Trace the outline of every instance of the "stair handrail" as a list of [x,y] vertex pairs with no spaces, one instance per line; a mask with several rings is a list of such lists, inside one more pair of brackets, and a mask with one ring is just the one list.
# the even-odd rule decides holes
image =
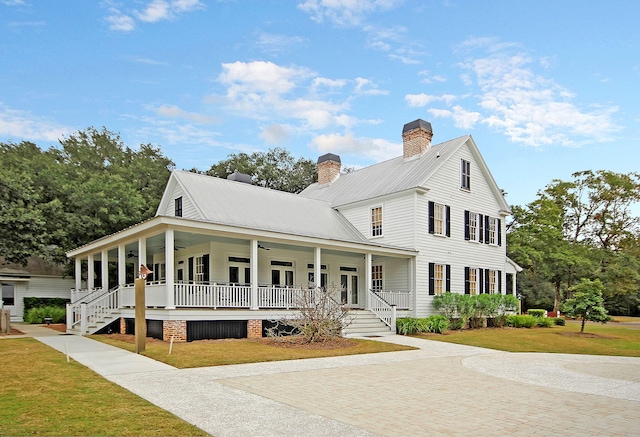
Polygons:
[[396,333],[396,306],[389,303],[371,289],[368,290],[369,295],[370,311],[376,315],[383,322],[388,326],[389,326],[394,334]]
[[111,313],[115,309],[119,308],[118,297],[120,286],[118,285],[86,302],[84,301],[67,304],[67,329],[71,330],[79,326],[83,336],[86,333],[89,322],[96,322],[100,318]]

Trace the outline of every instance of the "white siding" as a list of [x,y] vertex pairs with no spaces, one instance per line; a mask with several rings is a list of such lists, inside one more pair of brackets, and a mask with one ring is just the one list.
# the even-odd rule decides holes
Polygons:
[[[24,309],[24,297],[36,297],[71,299],[71,288],[74,287],[74,280],[70,278],[39,276],[33,276],[27,281],[19,281],[13,282],[15,289],[15,304],[11,311],[11,317],[12,321],[20,322],[23,321]],[[10,279],[2,282],[11,283]]]
[[[417,315],[421,317],[435,313],[431,303],[433,298],[428,295],[428,265],[431,262],[451,265],[451,292],[464,294],[464,267],[475,267],[485,269],[498,270],[502,271],[502,292],[504,292],[505,280],[506,239],[504,233],[504,217],[500,215],[500,206],[483,175],[468,146],[464,145],[435,173],[428,183],[429,190],[427,194],[418,198],[418,250],[416,279],[417,283]],[[465,240],[464,217],[465,210],[501,219],[502,246],[494,246]],[[450,237],[437,236],[428,233],[428,201],[450,205],[451,226]],[[460,174],[461,158],[471,162],[471,192],[460,189]]]
[[171,216],[175,216],[175,199],[182,197],[182,217],[192,219],[201,219],[200,214],[198,213],[189,196],[187,196],[182,188],[179,184],[175,184],[174,189],[169,201],[167,203],[165,210],[162,215]]

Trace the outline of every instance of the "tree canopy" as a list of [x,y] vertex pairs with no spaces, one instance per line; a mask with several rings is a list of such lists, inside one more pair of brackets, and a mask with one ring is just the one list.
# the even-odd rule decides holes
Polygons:
[[[554,180],[537,194],[537,199],[525,206],[514,206],[512,220],[508,225],[508,255],[526,269],[520,277],[520,289],[530,307],[548,307],[551,300],[555,311],[559,310],[563,298],[571,298],[573,284],[581,278],[599,279],[603,285],[603,293],[606,306],[617,313],[627,314],[638,308],[640,300],[640,255],[638,248],[640,233],[640,219],[634,212],[640,204],[640,176],[636,173],[622,174],[609,171],[581,171],[573,174],[570,181]],[[548,292],[551,288],[554,297],[549,298]]]
[[32,255],[59,262],[66,260],[64,253],[71,249],[149,218],[154,215],[173,165],[171,160],[162,155],[159,148],[144,143],[134,150],[124,145],[119,136],[105,129],[88,128],[61,140],[59,146],[43,150],[31,142],[0,143],[0,225],[3,234],[0,240],[0,255],[8,262],[25,264],[28,257]]
[[267,188],[294,193],[298,193],[311,184],[317,181],[317,174],[316,163],[310,159],[302,158],[296,159],[288,150],[281,148],[274,148],[266,152],[262,152],[230,154],[226,159],[212,165],[206,173],[211,176],[225,178],[236,171],[242,173],[250,175],[254,184]]

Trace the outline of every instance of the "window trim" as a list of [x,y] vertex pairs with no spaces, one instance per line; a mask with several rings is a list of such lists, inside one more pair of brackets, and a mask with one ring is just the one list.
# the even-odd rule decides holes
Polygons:
[[[377,264],[372,264],[371,269],[372,269],[371,274],[371,282],[370,286],[372,291],[384,291],[384,263],[379,263]],[[376,268],[379,268],[379,278],[376,278],[375,272]],[[379,287],[373,284],[379,281]]]
[[[442,295],[443,293],[451,291],[451,282],[450,278],[451,274],[451,267],[449,264],[439,263],[429,263],[429,289],[428,294],[432,296],[437,295]],[[435,273],[440,273],[439,276]]]
[[183,215],[183,200],[182,195],[174,200],[174,213],[175,217],[182,217]]
[[464,213],[465,237],[465,240],[473,242],[482,242],[481,235],[482,227],[480,226],[482,219],[482,215],[476,212],[472,211],[465,210]]
[[[430,234],[445,237],[450,237],[451,229],[451,210],[449,205],[444,204],[432,201],[428,201],[428,231]],[[436,212],[437,206],[441,207],[443,215],[442,220],[442,233],[436,233]]]
[[461,158],[460,189],[466,191],[471,191],[471,165],[470,167],[471,162]]
[[[369,217],[370,223],[370,236],[373,238],[382,237],[384,236],[383,217],[384,212],[383,205],[378,205],[370,207],[370,213]],[[379,214],[375,215],[377,210],[379,210]]]

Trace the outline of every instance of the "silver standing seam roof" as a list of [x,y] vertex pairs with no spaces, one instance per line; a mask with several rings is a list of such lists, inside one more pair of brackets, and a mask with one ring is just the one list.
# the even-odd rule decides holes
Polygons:
[[299,196],[312,198],[330,202],[333,207],[337,207],[362,200],[375,198],[413,188],[422,187],[425,183],[441,165],[465,143],[472,137],[467,135],[430,147],[422,156],[412,159],[405,160],[402,156],[342,175],[329,185],[319,186],[316,182],[301,192]]
[[329,202],[299,196],[295,194],[274,190],[239,182],[188,172],[175,170],[173,176],[197,207],[203,216],[199,219],[206,222],[259,230],[348,242],[369,243],[367,239],[350,224],[339,212],[332,208]]

